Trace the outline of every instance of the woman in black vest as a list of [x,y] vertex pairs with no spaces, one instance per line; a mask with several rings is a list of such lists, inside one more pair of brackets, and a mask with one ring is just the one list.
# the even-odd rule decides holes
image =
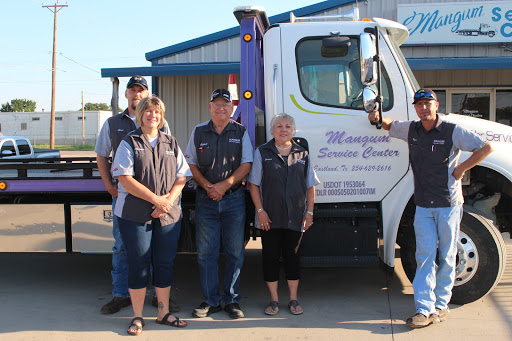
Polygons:
[[173,265],[180,233],[181,208],[180,203],[181,192],[186,182],[186,177],[191,175],[189,168],[175,138],[159,130],[164,124],[165,105],[156,95],[140,100],[136,110],[136,123],[140,128],[128,134],[119,145],[113,165],[113,174],[119,181],[119,193],[114,214],[119,217],[119,228],[126,251],[129,268],[128,283],[134,315],[127,332],[132,335],[140,334],[144,325],[142,314],[146,289],[149,283],[151,262],[153,262],[153,272],[152,281],[158,298],[158,314],[156,322],[177,327],[186,327],[187,323],[169,313],[169,302],[170,288],[172,281]]
[[278,281],[280,269],[280,257],[284,256],[286,277],[289,290],[289,299],[288,308],[293,315],[303,314],[303,309],[298,302],[297,293],[300,278],[298,248],[303,234],[313,223],[313,211],[315,195],[314,187],[319,181],[311,165],[307,151],[291,139],[295,133],[295,122],[292,116],[284,113],[273,117],[271,124],[271,134],[275,137],[255,151],[253,164],[249,178],[249,190],[257,212],[256,219],[256,226],[261,228],[264,278],[270,292],[270,302],[265,311],[269,315],[276,315],[278,311]]

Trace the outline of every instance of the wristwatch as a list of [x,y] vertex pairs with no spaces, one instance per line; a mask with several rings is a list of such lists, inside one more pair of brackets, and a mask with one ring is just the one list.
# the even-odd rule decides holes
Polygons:
[[306,213],[311,214],[309,215],[313,216],[313,212],[311,211],[306,211]]
[[263,211],[264,209],[263,208],[259,208],[257,211],[257,213],[259,213]]

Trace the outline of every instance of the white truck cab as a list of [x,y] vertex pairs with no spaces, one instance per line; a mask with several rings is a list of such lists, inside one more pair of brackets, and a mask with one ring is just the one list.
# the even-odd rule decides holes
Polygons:
[[[241,25],[241,102],[235,114],[247,126],[256,147],[271,139],[269,123],[274,115],[284,112],[293,116],[297,126],[296,136],[308,147],[311,161],[321,182],[316,188],[315,226],[304,235],[301,260],[303,266],[361,266],[382,263],[394,268],[396,243],[401,247],[402,264],[411,281],[416,267],[414,256],[415,240],[412,224],[415,208],[412,200],[414,189],[413,175],[409,163],[407,143],[389,137],[387,132],[369,123],[367,111],[377,107],[387,116],[395,120],[418,120],[412,103],[414,92],[420,87],[399,48],[408,36],[407,27],[392,21],[379,19],[359,21],[357,10],[342,16],[297,18],[292,15],[289,23],[270,25],[263,8],[249,6],[235,8],[234,13]],[[444,120],[457,123],[480,134],[483,138],[492,141],[495,152],[464,178],[466,203],[458,246],[457,275],[452,303],[464,303],[474,301],[489,292],[501,278],[505,263],[505,247],[498,226],[509,231],[512,225],[508,215],[512,194],[512,127],[484,120],[451,114],[443,116]],[[464,152],[461,161],[470,156]]]

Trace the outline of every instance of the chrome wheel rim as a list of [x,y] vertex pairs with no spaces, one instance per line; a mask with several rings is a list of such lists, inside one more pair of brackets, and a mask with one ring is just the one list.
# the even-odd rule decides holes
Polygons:
[[477,271],[479,262],[479,257],[478,252],[476,246],[474,242],[468,235],[461,231],[459,233],[459,238],[457,242],[457,255],[456,270],[454,286],[462,285],[470,281]]

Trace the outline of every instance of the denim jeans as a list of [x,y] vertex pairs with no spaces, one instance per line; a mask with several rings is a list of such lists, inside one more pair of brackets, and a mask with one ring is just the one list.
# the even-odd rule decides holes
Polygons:
[[[128,267],[125,250],[123,244],[119,229],[118,217],[113,214],[113,229],[114,245],[112,249],[113,252],[112,257],[112,265],[113,269],[111,272],[113,288],[112,295],[114,297],[130,297],[128,287]],[[115,205],[118,197],[113,197],[112,204],[112,212],[114,212]]]
[[[202,190],[196,191],[196,238],[200,279],[204,301],[213,307],[220,304],[221,299],[227,304],[239,302],[241,297],[238,291],[240,281],[241,269],[243,265],[244,255],[245,202],[245,191],[242,187],[230,195],[226,195],[218,202],[213,200]],[[218,263],[221,239],[225,254],[224,284],[223,286],[224,296],[219,295],[219,280]]]
[[150,223],[146,224],[119,218],[119,228],[126,252],[129,272],[128,275],[128,285],[130,289],[139,289],[147,287],[151,276],[150,267],[153,263],[153,287],[166,288],[172,285],[173,267],[181,228],[181,224],[177,223],[162,226],[159,219],[152,219]]
[[[435,312],[435,308],[446,309],[451,298],[453,285],[454,285],[458,235],[463,212],[462,205],[452,207],[430,208],[416,207],[414,223],[416,238],[416,257],[417,267],[413,284],[416,312],[428,316]],[[438,250],[439,266],[436,265],[436,256]]]

